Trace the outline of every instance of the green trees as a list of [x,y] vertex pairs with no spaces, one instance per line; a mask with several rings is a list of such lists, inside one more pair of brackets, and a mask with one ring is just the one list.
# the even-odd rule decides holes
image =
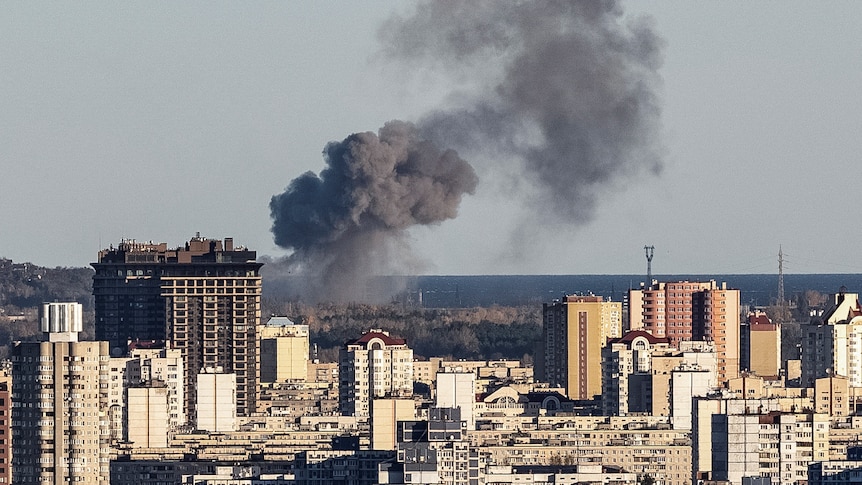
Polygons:
[[321,304],[314,306],[291,305],[287,307],[280,307],[272,302],[265,302],[264,314],[285,314],[298,323],[309,324],[312,344],[317,344],[320,360],[331,360],[344,343],[373,328],[389,331],[394,337],[405,338],[417,357],[437,356],[455,359],[521,359],[526,355],[531,357],[536,342],[541,336],[541,309],[532,306],[518,307],[500,307],[465,309],[432,309],[408,308],[400,305],[332,304]]

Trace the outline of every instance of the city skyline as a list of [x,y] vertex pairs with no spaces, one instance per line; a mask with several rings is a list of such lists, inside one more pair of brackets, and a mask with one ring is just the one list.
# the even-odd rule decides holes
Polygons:
[[[0,243],[0,256],[47,266],[89,266],[103,248],[124,238],[179,244],[198,231],[209,237],[231,236],[260,255],[278,258],[288,253],[274,244],[268,202],[301,173],[323,171],[322,147],[356,132],[375,131],[392,119],[416,120],[445,103],[455,81],[469,89],[470,81],[441,74],[405,76],[405,65],[383,59],[378,31],[393,14],[410,15],[414,4],[378,2],[367,4],[162,5],[141,4],[61,6],[48,10],[26,4],[9,5],[0,16],[0,60],[5,66],[0,93],[0,159],[4,160],[0,204],[7,229]],[[645,266],[643,244],[655,245],[654,273],[775,273],[779,245],[784,249],[788,273],[861,273],[862,265],[854,265],[854,228],[840,238],[820,236],[845,221],[852,199],[835,181],[852,176],[862,118],[856,87],[862,76],[862,56],[857,52],[862,6],[853,3],[721,4],[668,5],[657,2],[624,2],[624,20],[645,15],[662,41],[659,98],[663,170],[615,178],[601,189],[592,219],[581,224],[564,224],[518,232],[522,220],[542,216],[525,211],[522,199],[512,200],[492,164],[470,159],[480,178],[476,191],[461,201],[458,218],[409,231],[421,274],[639,274]],[[527,250],[513,253],[513,233]]]

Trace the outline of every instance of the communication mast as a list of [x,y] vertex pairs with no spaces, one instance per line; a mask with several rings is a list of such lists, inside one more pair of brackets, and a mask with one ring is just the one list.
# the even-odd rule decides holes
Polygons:
[[650,245],[648,246],[644,246],[645,254],[647,261],[647,286],[648,288],[652,286],[652,272],[651,263],[653,258],[654,252],[654,246]]

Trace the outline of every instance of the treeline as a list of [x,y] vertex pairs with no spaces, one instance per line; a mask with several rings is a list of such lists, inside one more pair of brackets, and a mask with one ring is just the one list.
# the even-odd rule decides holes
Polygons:
[[264,300],[264,314],[286,315],[296,322],[309,325],[311,343],[317,345],[318,358],[322,361],[336,361],[339,349],[346,343],[359,337],[370,329],[386,330],[394,337],[406,339],[417,358],[442,357],[453,359],[532,359],[537,343],[541,337],[541,309],[532,306],[459,309],[426,309],[399,305],[337,304],[301,305],[290,303],[276,303],[271,300]]
[[37,308],[44,302],[59,301],[75,301],[81,303],[86,310],[92,310],[93,306],[92,289],[93,270],[89,268],[46,268],[26,263],[15,264],[8,260],[0,259],[0,307],[7,308],[12,311],[16,309]]
[[39,309],[44,302],[63,301],[74,301],[82,304],[83,309],[84,338],[92,338],[94,334],[94,322],[92,288],[93,269],[87,268],[47,268],[27,263],[15,263],[7,259],[0,259],[0,359],[6,358],[13,341],[31,341],[39,338]]

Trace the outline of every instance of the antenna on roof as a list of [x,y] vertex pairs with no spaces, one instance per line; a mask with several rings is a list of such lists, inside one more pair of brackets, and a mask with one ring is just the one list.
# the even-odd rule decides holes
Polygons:
[[647,261],[647,281],[646,283],[648,288],[652,286],[652,270],[651,265],[654,253],[654,246],[648,245],[649,246],[644,246],[645,254]]

